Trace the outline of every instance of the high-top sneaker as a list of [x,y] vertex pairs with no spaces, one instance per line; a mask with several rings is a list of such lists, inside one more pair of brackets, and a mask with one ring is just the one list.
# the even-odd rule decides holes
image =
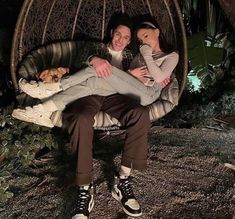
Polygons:
[[125,213],[133,217],[137,217],[142,215],[142,211],[140,206],[134,195],[130,182],[130,177],[128,177],[121,179],[121,178],[116,176],[115,178],[115,182],[112,191],[112,195],[115,199],[121,203],[123,210]]
[[88,219],[91,212],[94,206],[94,201],[93,197],[94,195],[93,186],[80,186],[78,190],[78,194],[76,206],[75,213],[74,213],[75,215],[71,218],[74,219]]

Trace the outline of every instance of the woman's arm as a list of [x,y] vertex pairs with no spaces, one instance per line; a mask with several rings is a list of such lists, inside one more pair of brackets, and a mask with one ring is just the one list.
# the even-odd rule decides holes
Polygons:
[[152,55],[152,49],[148,45],[144,45],[140,48],[140,52],[144,58],[145,61],[150,75],[152,76],[157,83],[160,83],[166,79],[170,77],[178,62],[179,58],[178,54],[177,52],[173,52],[169,54],[167,54],[165,58],[161,64],[160,67],[157,65]]

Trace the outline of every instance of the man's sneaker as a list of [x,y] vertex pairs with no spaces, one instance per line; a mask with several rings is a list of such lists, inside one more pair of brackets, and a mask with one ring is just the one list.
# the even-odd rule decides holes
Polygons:
[[50,118],[50,117],[52,113],[45,110],[41,103],[32,107],[27,107],[24,109],[14,109],[12,113],[12,117],[13,117],[20,120],[33,123],[39,125],[49,127],[51,128],[54,127],[54,126]]
[[125,213],[133,217],[137,217],[142,215],[141,207],[140,206],[134,195],[133,191],[130,184],[130,177],[123,179],[116,177],[115,178],[115,182],[112,191],[112,195],[116,200],[120,202]]
[[80,186],[78,192],[78,196],[76,205],[75,214],[72,218],[73,219],[88,219],[90,214],[94,206],[94,200],[93,195],[94,197],[93,187],[91,186]]
[[24,79],[22,77],[19,81],[19,88],[24,92],[30,96],[34,98],[43,99],[47,98],[54,95],[62,90],[60,87],[60,82],[52,83],[44,83],[40,81],[39,82],[33,81],[28,82]]

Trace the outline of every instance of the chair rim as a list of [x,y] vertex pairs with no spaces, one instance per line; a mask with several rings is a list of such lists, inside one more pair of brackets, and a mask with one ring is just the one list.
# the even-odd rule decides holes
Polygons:
[[[16,25],[13,37],[11,52],[11,66],[10,66],[12,82],[15,89],[15,91],[19,89],[18,85],[17,76],[17,63],[18,65],[16,58],[16,50],[18,49],[20,55],[20,53],[22,53],[21,49],[23,48],[17,48],[17,42],[21,41],[22,39],[22,31],[24,27],[26,20],[26,15],[29,11],[32,4],[34,0],[25,0],[20,11],[16,24]],[[182,54],[180,54],[184,57],[181,57],[182,61],[181,60],[183,67],[181,71],[182,71],[180,78],[179,97],[180,98],[185,88],[187,79],[188,69],[188,57],[187,42],[186,31],[185,31],[183,19],[180,7],[178,1],[179,0],[174,0],[172,1],[174,5],[176,10],[176,14],[178,19],[180,31],[182,39]],[[164,4],[168,4],[165,1],[165,0],[163,1],[166,3]],[[173,16],[170,13],[169,16]]]

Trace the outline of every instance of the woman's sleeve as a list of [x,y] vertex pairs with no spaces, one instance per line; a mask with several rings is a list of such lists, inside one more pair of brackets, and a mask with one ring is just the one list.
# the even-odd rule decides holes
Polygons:
[[144,59],[146,63],[149,73],[154,79],[157,83],[160,83],[167,78],[170,77],[178,62],[179,58],[178,54],[177,52],[173,52],[169,54],[168,54],[165,59],[162,63],[160,67],[158,67],[153,58],[152,55],[144,55]]

